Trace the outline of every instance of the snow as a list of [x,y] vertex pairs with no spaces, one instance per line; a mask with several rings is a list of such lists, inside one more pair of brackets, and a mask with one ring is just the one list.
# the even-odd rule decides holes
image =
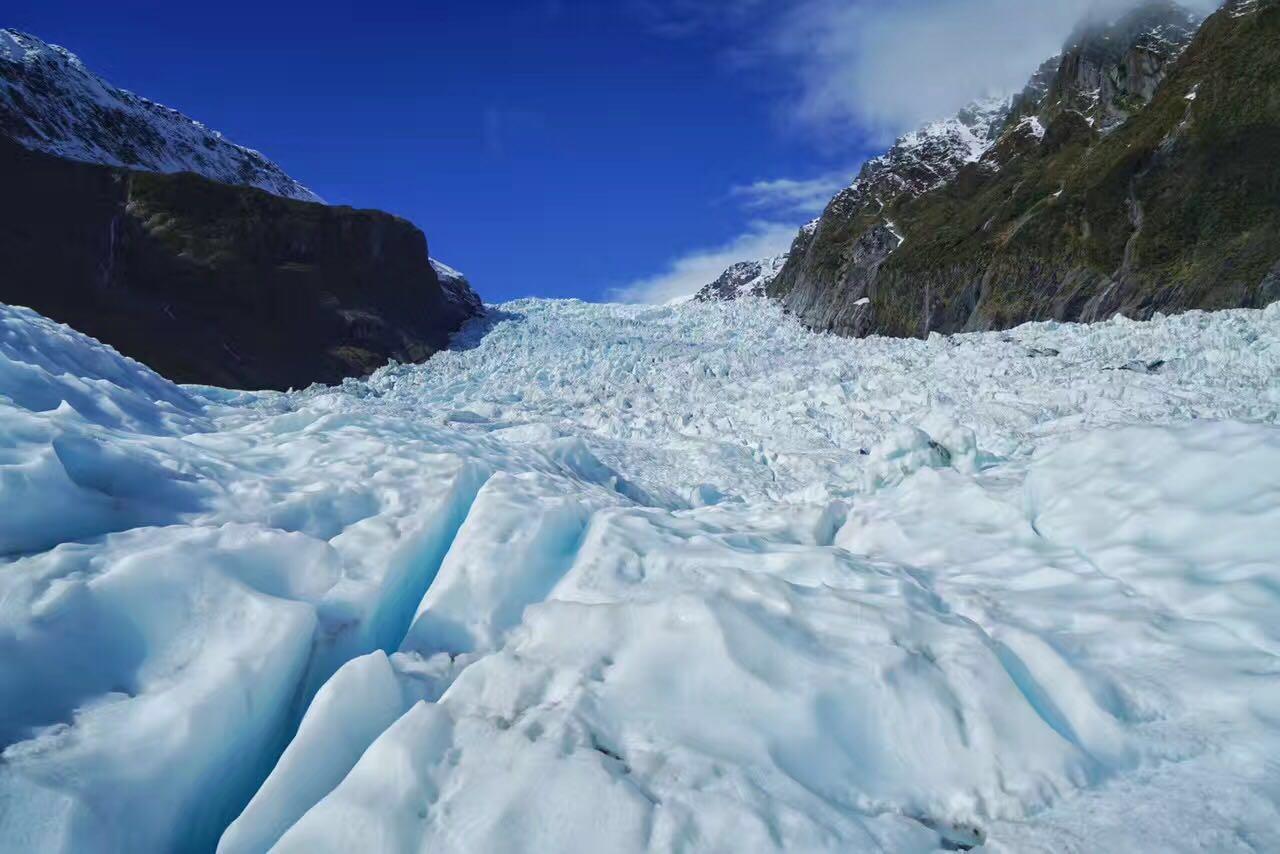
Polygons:
[[885,226],[897,241],[894,251],[901,248],[905,243],[905,237],[899,229],[896,223],[891,220],[885,219]]
[[479,296],[475,293],[465,275],[457,270],[431,257],[430,263],[441,285],[442,291],[447,300],[467,306],[470,314],[477,314],[483,312],[483,305]]
[[[990,97],[971,102],[954,117],[929,123],[898,138],[886,153],[866,161],[854,183],[836,195],[831,204],[837,207],[850,209],[875,200],[884,208],[882,194],[894,197],[904,194],[917,196],[942,186],[952,179],[967,164],[983,162],[986,168],[999,168],[997,163],[983,158],[998,140],[1012,103],[1010,97]],[[802,234],[811,233],[819,219],[800,230]]]
[[678,298],[667,304],[676,306],[689,299],[706,300],[730,300],[748,297],[763,297],[768,287],[777,277],[785,266],[789,256],[789,252],[760,259],[738,262],[729,266],[716,280],[704,286],[694,296]]
[[465,278],[464,274],[452,267],[432,257],[431,262],[432,267],[441,278],[456,279]]
[[1046,130],[1040,119],[1036,116],[1027,116],[1020,121],[1018,127],[1025,130],[1036,138],[1041,139],[1045,138]]
[[873,176],[880,177],[881,172],[898,176],[909,174],[912,169],[923,169],[932,174],[931,180],[921,186],[910,188],[917,194],[939,187],[951,179],[962,165],[979,161],[995,141],[989,135],[993,128],[987,124],[972,126],[956,118],[927,124],[899,138],[889,153],[868,162]]
[[233,143],[180,112],[114,86],[93,73],[69,50],[16,30],[0,29],[0,115],[15,141],[28,148],[75,160],[168,173],[190,171],[221,182],[254,186],[285,197],[314,202],[323,200],[257,151]]
[[228,852],[345,850],[932,850],[980,845],[983,851],[1268,850],[1280,847],[1280,563],[1280,306],[1078,326],[1050,323],[922,341],[815,336],[763,299],[654,308],[530,300],[494,306],[426,365],[387,367],[367,380],[285,394],[175,386],[105,347],[24,309],[0,307],[0,849],[67,851],[212,849]]
[[1230,13],[1233,18],[1241,18],[1252,14],[1259,10],[1258,0],[1234,0],[1230,7]]
[[757,276],[738,285],[736,296],[763,296],[766,289],[780,273],[789,257],[788,252],[755,261],[760,271]]

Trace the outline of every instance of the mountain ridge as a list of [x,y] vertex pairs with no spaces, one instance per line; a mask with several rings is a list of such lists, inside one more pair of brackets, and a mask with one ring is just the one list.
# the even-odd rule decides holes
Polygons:
[[426,237],[409,221],[383,212],[328,205],[261,154],[235,144],[180,113],[106,83],[69,51],[12,30],[0,30],[0,177],[7,190],[0,197],[0,301],[29,307],[97,338],[176,381],[229,387],[287,389],[366,375],[389,361],[420,362],[440,350],[467,319],[483,314],[483,304],[463,275],[429,257]]
[[442,283],[429,258],[426,237],[410,221],[382,212],[299,202],[255,188],[219,183],[190,172],[170,174],[128,170],[70,160],[30,150],[0,135],[0,178],[8,191],[0,196],[0,301],[31,308],[109,344],[174,381],[237,388],[296,388],[366,375],[390,360],[419,362],[447,346],[450,334],[484,309],[462,279]]
[[1033,319],[1097,321],[1121,313],[1143,319],[1159,311],[1263,305],[1280,296],[1280,196],[1268,160],[1280,130],[1274,57],[1280,48],[1280,13],[1274,0],[1229,3],[1200,24],[1185,8],[1160,0],[1073,34],[1060,53],[1035,71],[1026,89],[995,111],[977,145],[965,146],[962,115],[905,136],[885,155],[867,162],[855,183],[833,197],[814,228],[802,229],[768,292],[812,328],[857,336],[876,334],[907,336],[1008,327]]
[[763,297],[768,286],[781,270],[787,259],[786,253],[755,260],[739,262],[726,269],[717,280],[707,285],[695,294],[694,299],[700,301],[725,300],[748,296]]
[[319,196],[261,153],[226,139],[222,134],[173,109],[117,87],[95,74],[71,51],[14,29],[0,29],[0,132],[29,148],[73,160],[166,173],[189,171],[226,183],[258,187],[274,194],[303,201],[324,202]]

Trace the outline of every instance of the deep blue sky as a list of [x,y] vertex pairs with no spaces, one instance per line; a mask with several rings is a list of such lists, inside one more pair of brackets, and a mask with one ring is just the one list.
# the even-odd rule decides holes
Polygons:
[[425,230],[434,255],[466,272],[488,302],[526,295],[601,297],[611,288],[659,271],[673,256],[734,238],[753,215],[727,194],[733,185],[779,176],[808,177],[854,161],[861,146],[820,144],[788,126],[777,105],[787,95],[782,74],[765,64],[744,68],[726,60],[726,32],[708,27],[677,37],[659,31],[631,0],[511,0],[427,2],[148,4],[42,0],[10,0],[3,23],[69,48],[105,79],[180,110],[269,156],[332,203],[381,208],[408,217]]

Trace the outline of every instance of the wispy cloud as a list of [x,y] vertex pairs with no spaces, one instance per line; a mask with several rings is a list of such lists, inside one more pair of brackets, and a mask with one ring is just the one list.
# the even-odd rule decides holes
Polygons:
[[[826,142],[856,138],[883,142],[926,121],[951,115],[977,96],[1017,92],[1040,63],[1059,51],[1075,26],[1085,17],[1112,18],[1140,0],[766,0],[633,0],[646,6],[649,21],[667,24],[666,35],[677,36],[716,30],[725,55],[755,71],[767,67],[790,83],[791,93],[778,104],[788,121],[822,131]],[[1206,12],[1219,0],[1183,0],[1184,5]]]
[[609,299],[625,302],[662,303],[689,297],[714,280],[733,263],[779,255],[789,250],[801,222],[818,214],[836,192],[851,181],[851,172],[839,171],[808,179],[776,178],[759,180],[730,188],[728,197],[742,206],[746,214],[753,217],[741,234],[718,245],[694,249],[671,259],[661,273],[634,281],[609,293]]
[[820,212],[835,193],[852,182],[853,171],[841,171],[807,179],[779,178],[758,180],[749,184],[734,186],[729,195],[751,210],[766,210],[782,214],[813,216]]
[[[1139,0],[902,0],[892,3],[875,0],[629,0],[652,31],[671,39],[716,32],[725,55],[741,65],[772,68],[791,82],[792,94],[779,105],[789,121],[823,131],[850,151],[865,150],[867,142],[882,143],[929,120],[951,115],[977,96],[1018,91],[1041,62],[1058,52],[1076,25],[1085,17],[1112,18]],[[734,263],[786,252],[798,228],[787,220],[815,215],[852,176],[852,170],[805,178],[775,177],[733,187],[728,194],[756,219],[738,236],[720,245],[698,249],[673,258],[662,273],[640,279],[611,292],[612,299],[661,303],[691,295]],[[1190,7],[1206,12],[1218,0],[1183,0]]]
[[713,281],[729,266],[740,261],[761,258],[786,252],[797,233],[797,227],[793,224],[768,221],[752,222],[746,232],[721,245],[693,250],[669,261],[664,271],[654,276],[639,279],[611,292],[609,298],[617,301],[660,304],[691,296],[705,285]]
[[888,138],[933,119],[952,114],[975,97],[1018,91],[1041,61],[1056,53],[1077,23],[1088,13],[1108,14],[1134,0],[910,0],[898,3],[848,2],[844,0],[804,0],[776,22],[777,31],[768,38],[774,59],[786,62],[799,89],[793,108],[806,122],[845,132],[851,127],[871,137]]

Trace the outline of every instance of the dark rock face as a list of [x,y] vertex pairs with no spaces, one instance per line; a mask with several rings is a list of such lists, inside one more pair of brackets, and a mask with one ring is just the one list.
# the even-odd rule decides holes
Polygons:
[[1280,265],[1280,69],[1280,1],[1237,0],[1207,19],[1197,30],[1188,13],[1165,1],[1144,5],[1119,21],[1078,31],[1061,56],[1043,65],[1024,92],[990,118],[973,121],[974,111],[903,138],[888,156],[869,162],[853,186],[834,197],[811,234],[801,234],[769,291],[810,326],[851,335],[923,336],[929,333],[1002,328],[1037,319],[1094,321],[1120,313],[1140,318],[1159,312],[1264,305],[1275,298]]
[[1075,110],[1091,120],[1091,124],[1103,130],[1115,127],[1152,100],[1166,73],[1166,67],[1178,58],[1195,33],[1199,22],[1175,3],[1156,0],[1139,7],[1130,14],[1107,24],[1082,26],[1071,37],[1043,98],[1034,103],[1036,112],[1045,117],[1067,110]]
[[256,189],[218,183],[190,173],[170,175],[132,171],[51,157],[0,138],[0,266],[0,301],[27,306],[104,341],[176,381],[242,388],[290,388],[367,374],[389,360],[420,361],[446,345],[451,332],[481,309],[470,288],[447,296],[429,260],[425,236],[409,222],[384,213],[295,201]]
[[436,274],[441,286],[444,297],[449,301],[455,303],[459,309],[469,316],[483,314],[483,304],[480,297],[472,288],[469,281],[464,274],[435,259],[431,259],[431,265]]

